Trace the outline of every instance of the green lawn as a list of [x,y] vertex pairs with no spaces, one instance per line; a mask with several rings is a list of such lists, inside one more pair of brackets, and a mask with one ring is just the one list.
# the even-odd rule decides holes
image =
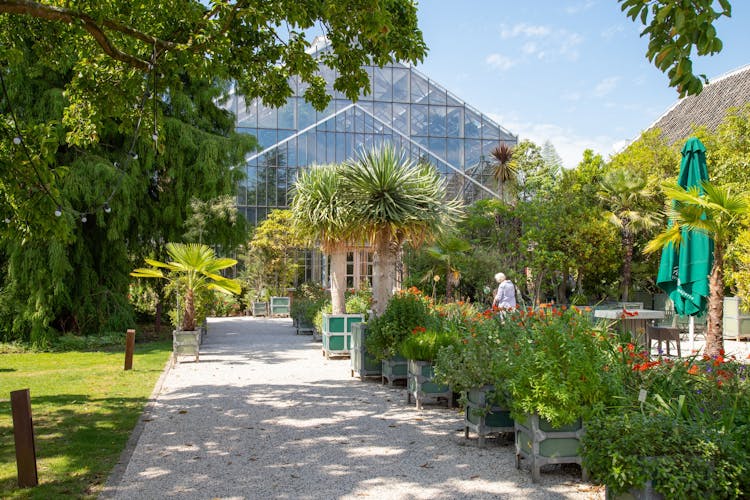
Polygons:
[[[124,349],[117,352],[79,352],[0,354],[0,498],[95,498],[105,483],[109,473],[117,461],[171,353],[171,342],[161,341],[136,345],[133,370],[124,371]],[[10,398],[10,391],[30,388],[36,447],[39,487],[28,489],[18,489]]]

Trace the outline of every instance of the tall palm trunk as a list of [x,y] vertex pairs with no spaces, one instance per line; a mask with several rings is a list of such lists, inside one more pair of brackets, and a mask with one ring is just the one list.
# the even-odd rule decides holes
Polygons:
[[183,326],[185,331],[190,331],[195,330],[195,312],[194,291],[188,287],[185,298],[184,315]]
[[629,299],[629,295],[631,284],[633,254],[634,238],[632,232],[626,229],[622,231],[623,245],[625,249],[625,253],[623,266],[622,287],[622,296],[621,300],[627,302]]
[[391,243],[388,229],[378,231],[374,244],[373,267],[373,311],[377,317],[383,313],[391,296],[395,281],[394,273],[395,263],[395,256],[391,249]]
[[338,245],[330,251],[331,261],[331,292],[332,314],[346,314],[345,294],[346,284],[346,258],[347,254],[346,247]]
[[723,301],[724,297],[723,274],[723,248],[720,242],[715,242],[714,251],[714,259],[711,272],[709,279],[710,287],[710,291],[708,303],[708,312],[706,330],[705,336],[706,340],[705,354],[712,356],[718,356],[721,352],[723,348]]

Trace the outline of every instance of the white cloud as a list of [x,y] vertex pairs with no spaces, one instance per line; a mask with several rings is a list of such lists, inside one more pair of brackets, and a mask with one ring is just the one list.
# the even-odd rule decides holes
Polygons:
[[616,87],[620,79],[621,78],[616,76],[605,78],[598,83],[595,87],[593,92],[596,97],[603,97],[611,93]]
[[486,61],[487,64],[494,68],[500,69],[501,71],[505,71],[509,69],[515,65],[515,61],[501,54],[497,53],[494,53],[487,56]]
[[601,32],[601,37],[608,41],[615,37],[618,34],[624,31],[624,27],[621,25],[613,25],[606,28]]
[[571,32],[564,29],[556,29],[546,26],[519,23],[513,26],[501,25],[500,32],[501,38],[506,40],[520,38],[524,41],[518,50],[523,54],[541,59],[553,57],[563,57],[570,61],[576,61],[579,57],[578,47],[584,41],[583,37],[577,33]]
[[569,14],[577,14],[585,11],[591,8],[596,4],[596,0],[585,0],[587,1],[578,2],[568,6],[565,8],[565,12]]
[[513,133],[519,135],[519,141],[528,139],[541,146],[548,139],[553,145],[562,159],[565,168],[575,168],[583,157],[584,150],[590,149],[608,159],[610,155],[622,150],[630,141],[604,135],[588,137],[580,135],[571,128],[551,123],[533,123],[521,120],[516,117],[487,113],[492,119]]
[[519,23],[511,26],[502,25],[500,35],[502,39],[514,38],[519,36],[530,37],[545,37],[552,33],[549,27],[537,25],[531,25],[524,23]]

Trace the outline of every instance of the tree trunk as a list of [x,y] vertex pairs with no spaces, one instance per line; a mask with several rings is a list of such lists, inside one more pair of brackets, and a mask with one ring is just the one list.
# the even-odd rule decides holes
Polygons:
[[383,313],[392,294],[394,279],[395,256],[391,250],[390,245],[390,237],[387,229],[379,232],[376,236],[374,244],[373,267],[373,312],[377,317]]
[[195,320],[195,312],[194,293],[192,289],[187,289],[186,293],[184,311],[184,317],[182,323],[182,331],[191,331],[195,330],[196,323]]
[[622,232],[623,244],[625,251],[622,281],[622,296],[621,300],[625,302],[629,301],[629,294],[631,282],[633,251],[633,234],[626,230]]
[[346,314],[345,296],[346,284],[346,261],[347,253],[345,245],[339,245],[330,251],[331,265],[330,281],[331,285],[330,294],[331,292],[332,314]]
[[723,301],[724,297],[723,274],[723,249],[721,245],[715,243],[714,250],[714,260],[709,280],[709,286],[710,292],[708,302],[708,312],[706,330],[705,335],[706,339],[705,354],[712,356],[719,356],[723,351]]

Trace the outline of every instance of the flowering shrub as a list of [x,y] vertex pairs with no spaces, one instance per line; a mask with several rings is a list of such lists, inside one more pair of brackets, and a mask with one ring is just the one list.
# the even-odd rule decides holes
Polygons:
[[511,410],[514,418],[521,418],[525,414],[536,412],[556,427],[568,424],[588,415],[597,404],[611,401],[622,393],[622,388],[617,352],[618,339],[603,331],[596,329],[587,318],[576,309],[550,309],[517,311],[505,317],[506,327],[499,330],[502,343],[509,348],[507,385],[511,400]]
[[369,331],[366,343],[367,351],[378,359],[387,359],[397,354],[401,343],[416,327],[423,327],[427,329],[435,329],[440,326],[431,310],[432,306],[431,299],[423,295],[421,291],[413,287],[409,289],[397,292],[389,301],[383,314],[369,321],[368,326]]

